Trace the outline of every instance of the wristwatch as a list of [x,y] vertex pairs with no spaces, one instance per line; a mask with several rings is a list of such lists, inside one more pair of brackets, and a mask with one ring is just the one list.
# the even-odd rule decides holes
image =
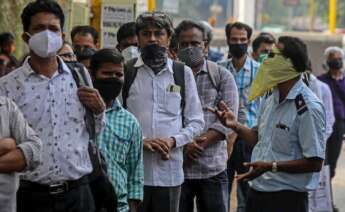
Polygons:
[[278,165],[276,161],[275,160],[272,164],[272,172],[278,172]]

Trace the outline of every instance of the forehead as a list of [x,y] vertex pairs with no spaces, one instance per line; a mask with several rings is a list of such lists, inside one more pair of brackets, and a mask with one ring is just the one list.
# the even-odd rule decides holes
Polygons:
[[197,40],[202,41],[204,37],[203,38],[203,34],[202,31],[195,27],[193,27],[186,30],[182,31],[181,32],[179,36],[179,39],[180,41],[185,40]]
[[56,26],[60,27],[60,20],[55,14],[47,12],[40,12],[31,17],[31,20],[29,29],[30,29],[37,26]]
[[72,39],[73,44],[78,45],[86,45],[90,44],[92,45],[94,44],[94,40],[91,34],[89,33],[81,34],[83,33],[77,33]]
[[102,70],[109,72],[123,72],[123,65],[122,61],[121,63],[105,62],[103,63],[102,63],[99,69]]
[[236,27],[233,27],[230,32],[230,37],[247,37],[247,31],[243,28],[240,29]]
[[164,28],[162,28],[152,24],[151,24],[146,27],[142,28],[139,32],[144,32],[142,31],[149,32],[162,31],[166,32],[168,31]]
[[333,52],[329,54],[329,58],[342,58],[342,54],[339,52]]

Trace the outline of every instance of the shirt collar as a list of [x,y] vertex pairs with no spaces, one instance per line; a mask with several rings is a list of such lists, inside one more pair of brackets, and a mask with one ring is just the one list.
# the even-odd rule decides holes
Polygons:
[[[242,68],[241,67],[241,71],[242,69],[246,71],[250,71],[252,67],[251,66],[252,61],[250,60],[252,60],[247,54],[245,62]],[[232,58],[229,60],[231,68],[234,70],[235,70],[233,63],[233,59]]]
[[206,59],[205,58],[202,66],[200,70],[199,70],[197,74],[202,73],[200,72],[208,73],[208,67],[207,66],[208,64]]
[[[29,63],[30,56],[27,56],[23,64],[24,70],[23,70],[26,77],[28,77],[33,74],[36,74],[36,72],[34,71]],[[59,74],[64,73],[71,73],[70,69],[68,67],[64,62],[59,56],[57,56],[58,62],[58,70]]]
[[[166,68],[161,69],[164,71],[167,70],[172,73],[173,73],[173,62],[168,56],[167,59],[167,63],[165,67]],[[140,56],[142,55],[140,55],[137,60],[135,64],[134,65],[135,68],[139,68],[143,66],[148,67],[146,68],[152,69],[146,65],[145,64],[143,61],[142,57]]]
[[[286,95],[286,100],[292,100],[296,99],[297,95],[299,95],[302,87],[305,86],[305,85],[302,79],[299,79],[290,90],[287,96]],[[273,91],[273,97],[274,95],[275,102],[279,102],[279,91],[277,87],[275,87]]]
[[119,101],[117,100],[119,99],[115,99],[115,100],[110,108],[106,109],[106,112],[114,111],[118,111],[122,109],[122,107]]
[[6,103],[6,99],[4,97],[0,97],[0,106],[2,106]]

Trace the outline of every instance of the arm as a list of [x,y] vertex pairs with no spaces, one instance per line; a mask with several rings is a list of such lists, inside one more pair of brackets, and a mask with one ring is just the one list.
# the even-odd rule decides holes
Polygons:
[[143,146],[142,135],[140,127],[137,121],[133,128],[133,134],[131,140],[131,144],[128,155],[127,160],[128,180],[127,184],[128,192],[128,201],[130,209],[130,212],[137,212],[139,204],[143,198],[143,188],[144,184],[143,181],[144,176],[143,165]]
[[18,172],[24,170],[27,165],[26,162],[23,152],[21,151],[22,150],[17,148],[0,157],[0,173],[7,173]]
[[248,128],[237,121],[236,122],[236,117],[233,112],[229,109],[225,103],[221,101],[219,104],[219,109],[212,108],[208,108],[211,112],[215,113],[223,125],[229,128],[230,128],[249,145],[255,146],[258,141],[258,133],[256,130]]
[[3,138],[5,139],[0,139],[0,157],[8,153],[16,148],[16,141],[14,139],[10,138]]
[[323,83],[321,89],[322,102],[323,102],[325,108],[326,118],[326,133],[325,138],[328,139],[332,133],[333,131],[333,126],[335,121],[333,105],[333,100],[331,91],[329,87],[326,83]]
[[[235,116],[237,120],[237,116],[239,107],[239,100],[238,91],[235,80],[231,73],[227,70],[222,67],[221,66],[219,70],[221,78],[220,87],[220,88],[218,92],[221,94],[221,99],[227,106],[235,114]],[[225,138],[231,131],[230,129],[226,127],[217,119],[214,123],[212,123],[207,132],[200,136],[206,138],[205,141],[200,145],[204,148],[212,144],[220,141],[225,139]],[[206,111],[207,114],[211,111]]]
[[173,136],[175,143],[175,147],[180,147],[186,144],[191,142],[193,138],[199,135],[203,129],[204,125],[203,113],[195,81],[193,74],[190,68],[185,66],[185,100],[186,104],[184,109],[185,127],[181,129],[179,133]]
[[[308,110],[302,114],[298,116],[297,120],[299,125],[298,130],[298,139],[300,146],[302,150],[303,158],[301,159],[289,161],[276,161],[277,165],[277,171],[285,172],[290,173],[300,173],[319,172],[321,169],[324,157],[325,157],[325,150],[326,142],[324,138],[325,132],[325,113],[323,108],[321,104],[318,104],[313,107],[308,107]],[[259,161],[254,163],[244,164],[248,167],[252,167],[251,171],[240,176],[238,180],[251,180],[272,169],[273,162],[267,162]]]
[[22,164],[26,164],[25,170],[32,170],[38,166],[41,160],[41,151],[42,145],[41,141],[37,135],[29,125],[13,101],[9,101],[8,104],[10,116],[10,124],[11,136],[16,140],[17,144],[17,148],[6,155],[4,155],[4,158],[1,158],[2,165],[6,166],[6,164],[15,166],[17,172],[23,169]]

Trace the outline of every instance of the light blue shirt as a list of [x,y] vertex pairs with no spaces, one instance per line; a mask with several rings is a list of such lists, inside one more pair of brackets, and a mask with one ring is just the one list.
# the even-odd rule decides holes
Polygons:
[[243,124],[251,128],[257,124],[257,113],[259,106],[260,101],[259,98],[254,101],[249,101],[248,97],[251,91],[252,83],[256,76],[257,72],[259,68],[259,64],[248,55],[244,64],[242,68],[238,71],[234,68],[233,64],[232,59],[224,60],[226,61],[219,62],[219,64],[229,70],[233,75],[235,79],[238,88],[239,98],[239,108],[238,121]]
[[[59,57],[59,68],[51,78],[36,73],[30,66],[28,57],[25,61],[22,66],[0,79],[0,94],[11,98],[18,106],[30,125],[35,130],[42,141],[42,161],[37,168],[32,172],[27,172],[23,177],[23,179],[44,184],[51,184],[62,181],[78,179],[92,171],[92,165],[89,158],[88,148],[89,138],[84,119],[85,113],[85,109],[77,95],[77,87],[70,70]],[[95,119],[96,128],[96,132],[100,132],[105,123],[103,113]]]
[[156,75],[149,67],[145,65],[140,56],[135,65],[138,70],[136,77],[130,88],[127,100],[127,109],[136,116],[142,128],[144,138],[161,138],[174,137],[176,141],[176,147],[172,150],[169,160],[162,160],[161,155],[157,153],[153,153],[148,151],[144,151],[144,184],[150,186],[176,186],[181,185],[184,180],[183,167],[183,146],[191,142],[194,137],[199,135],[203,129],[204,125],[203,113],[194,77],[191,69],[185,66],[185,89],[184,128],[182,124],[181,95],[177,89],[169,89],[173,86],[175,86],[172,67],[173,61],[168,58],[166,67]]
[[[325,155],[325,111],[321,102],[310,89],[306,86],[302,80],[299,80],[290,91],[285,100],[279,103],[279,90],[275,88],[272,95],[264,99],[260,107],[258,122],[258,142],[253,150],[252,157],[252,162],[259,161],[265,161],[269,162],[276,161],[288,161],[315,157],[324,159]],[[279,171],[275,173],[271,172],[267,172],[250,182],[250,186],[256,190],[266,192],[271,192],[283,190],[290,190],[304,192],[318,188],[319,178],[319,172],[312,173],[292,174]]]

